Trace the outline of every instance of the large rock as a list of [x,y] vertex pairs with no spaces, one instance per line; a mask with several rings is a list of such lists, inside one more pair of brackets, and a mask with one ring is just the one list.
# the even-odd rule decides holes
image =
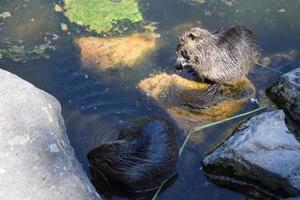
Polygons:
[[81,166],[75,157],[74,152],[67,137],[63,119],[61,115],[61,110],[60,105],[56,99],[50,95],[36,88],[31,84],[8,72],[0,69],[0,174],[0,199],[11,200],[42,200],[46,199],[61,200],[88,200],[101,199],[89,181]]
[[265,191],[281,197],[287,197],[300,196],[300,144],[295,138],[293,134],[288,130],[284,121],[284,112],[280,110],[261,114],[253,117],[248,121],[240,126],[236,133],[210,154],[203,159],[203,169],[211,180],[216,183],[226,186],[233,184],[258,190]]
[[294,70],[281,76],[279,80],[269,89],[268,88],[267,92],[271,98],[277,105],[285,110],[295,121],[300,122],[300,68],[298,68]]
[[247,101],[255,96],[255,86],[247,79],[243,80],[232,86],[226,85],[220,89],[222,90],[214,97],[206,96],[205,93],[210,84],[193,80],[189,80],[176,74],[169,75],[164,73],[147,78],[139,83],[139,87],[141,91],[154,100],[167,110],[167,111],[180,127],[187,130],[197,125],[207,123],[209,122],[226,118],[239,111]]

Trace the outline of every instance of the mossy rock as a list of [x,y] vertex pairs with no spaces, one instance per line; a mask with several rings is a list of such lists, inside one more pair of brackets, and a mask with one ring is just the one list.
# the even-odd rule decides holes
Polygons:
[[65,16],[69,18],[69,20],[80,25],[86,26],[89,30],[94,31],[98,33],[104,33],[109,32],[115,27],[116,23],[123,21],[128,21],[132,23],[135,23],[143,21],[143,16],[139,9],[138,0],[120,0],[116,1],[110,0],[103,0],[99,1],[89,0],[64,0],[65,8]]
[[170,114],[178,123],[181,127],[187,130],[197,124],[205,123],[216,120],[220,120],[230,116],[239,111],[244,105],[246,101],[255,96],[255,86],[247,79],[242,80],[234,85],[226,85],[222,87],[220,92],[214,97],[209,97],[204,94],[209,85],[210,84],[185,79],[177,74],[169,75],[165,73],[163,73],[144,80],[140,82],[139,87],[146,95],[152,98],[166,109]]
[[157,38],[154,33],[136,33],[128,36],[118,37],[101,38],[93,37],[84,37],[76,39],[75,43],[76,43],[80,50],[81,63],[83,67],[92,68],[96,67],[97,68],[104,69],[120,67],[132,67],[140,62],[156,48],[157,42]]

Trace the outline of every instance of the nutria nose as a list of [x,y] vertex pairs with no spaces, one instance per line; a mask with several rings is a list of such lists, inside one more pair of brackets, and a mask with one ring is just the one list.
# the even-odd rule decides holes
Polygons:
[[90,163],[93,165],[96,163],[95,157],[93,153],[93,151],[90,151],[87,155],[87,157]]
[[176,64],[175,69],[178,70],[182,70],[183,68],[184,67],[180,64]]

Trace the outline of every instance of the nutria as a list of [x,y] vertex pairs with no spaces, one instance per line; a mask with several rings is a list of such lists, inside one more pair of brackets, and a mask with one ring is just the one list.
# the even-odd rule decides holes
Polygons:
[[221,29],[215,32],[210,32],[206,30],[196,27],[185,33],[180,38],[180,42],[177,47],[176,53],[177,57],[177,69],[180,69],[185,66],[191,66],[195,72],[202,80],[207,79],[214,82],[207,90],[205,94],[215,96],[222,84],[233,84],[245,77],[249,71],[255,64],[258,60],[260,54],[256,42],[255,36],[253,32],[244,26],[236,26],[225,29]]
[[95,169],[110,182],[114,184],[116,183],[124,188],[128,191],[133,192],[148,191],[157,188],[164,181],[176,175],[175,168],[178,156],[178,150],[176,137],[176,133],[169,123],[153,117],[142,117],[135,120],[122,129],[117,140],[102,144],[89,152],[88,157],[93,169]]

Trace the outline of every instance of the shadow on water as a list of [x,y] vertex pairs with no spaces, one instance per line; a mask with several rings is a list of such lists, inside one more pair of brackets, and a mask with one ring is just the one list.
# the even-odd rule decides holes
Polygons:
[[[60,22],[66,23],[66,19],[53,12],[53,1],[37,0],[26,1],[16,0],[5,0],[0,2],[0,12],[9,11],[12,16],[6,19],[0,19],[0,49],[11,44],[20,46],[21,45],[28,49],[50,40],[55,49],[46,49],[47,56],[41,56],[34,59],[27,59],[23,62],[3,57],[0,61],[1,68],[16,74],[53,95],[60,101],[69,138],[79,160],[82,164],[84,169],[89,173],[89,166],[86,156],[90,149],[105,141],[116,139],[119,130],[129,121],[139,116],[154,114],[169,118],[165,111],[146,97],[136,88],[139,81],[158,71],[166,71],[173,74],[174,54],[178,33],[173,28],[184,23],[199,24],[207,28],[214,29],[218,27],[240,23],[250,26],[257,34],[259,46],[263,49],[263,55],[269,55],[273,53],[295,49],[299,51],[300,38],[299,37],[300,25],[297,17],[292,17],[300,9],[300,4],[297,0],[285,1],[270,0],[266,1],[205,1],[187,0],[150,0],[144,14],[147,19],[160,22],[158,31],[161,35],[162,41],[160,49],[147,61],[133,69],[123,69],[104,72],[96,69],[86,69],[81,67],[78,50],[73,43],[73,38],[76,33],[69,34],[60,29]],[[229,136],[240,120],[235,121],[207,130],[192,136],[191,141],[180,159],[177,168],[178,176],[171,180],[159,198],[167,199],[245,199],[243,195],[216,186],[210,183],[200,169],[201,158],[217,144]],[[256,66],[249,75],[257,88],[258,94],[265,89],[278,78],[279,74]],[[109,199],[148,199],[153,194],[133,195],[117,189],[112,192],[100,183],[95,183],[96,187],[100,184],[102,194]],[[284,73],[296,67],[299,61],[281,61],[275,66]],[[252,109],[252,106],[246,106],[241,112]],[[233,2],[233,5],[224,5],[224,2]],[[178,140],[182,141],[182,134]],[[25,55],[26,58],[34,55]]]

